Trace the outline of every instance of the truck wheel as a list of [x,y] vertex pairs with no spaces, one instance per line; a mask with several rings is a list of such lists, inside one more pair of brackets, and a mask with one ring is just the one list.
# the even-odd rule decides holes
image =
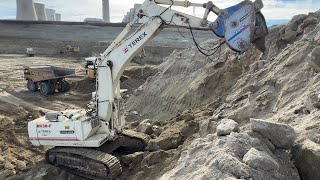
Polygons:
[[27,85],[28,90],[32,92],[34,92],[38,90],[38,85],[31,80],[28,80]]
[[50,94],[54,94],[55,92],[56,87],[54,82],[53,81],[49,81],[50,87]]
[[64,92],[71,90],[70,89],[70,85],[67,81],[63,80],[61,82],[63,83],[61,83],[63,91]]
[[40,93],[45,96],[47,96],[51,94],[51,88],[50,83],[46,81],[47,82],[41,82],[40,85]]
[[57,91],[60,92],[64,92],[65,91],[64,86],[63,80],[59,80],[58,82],[57,80]]

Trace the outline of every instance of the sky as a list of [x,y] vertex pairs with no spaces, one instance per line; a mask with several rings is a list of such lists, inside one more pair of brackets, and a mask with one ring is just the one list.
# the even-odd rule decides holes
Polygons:
[[[269,25],[280,23],[285,23],[295,15],[300,14],[306,14],[320,9],[320,0],[263,0],[265,6],[262,11],[263,15],[264,14]],[[34,0],[34,2],[46,4],[46,8],[51,8],[56,9],[57,13],[62,13],[62,21],[82,21],[86,18],[102,18],[102,0]],[[121,22],[125,14],[132,8],[135,3],[143,3],[145,0],[110,0],[111,22]],[[16,0],[0,0],[0,19],[15,19],[16,15]],[[214,4],[220,8],[225,8],[236,4],[242,1],[240,0],[212,0]],[[174,9],[190,14],[193,14],[193,8],[185,8],[179,7]],[[196,16],[203,17],[204,9],[200,8],[196,8]],[[209,0],[190,0],[191,2],[196,3],[204,3]],[[215,16],[211,16],[212,20],[211,21],[215,20]]]

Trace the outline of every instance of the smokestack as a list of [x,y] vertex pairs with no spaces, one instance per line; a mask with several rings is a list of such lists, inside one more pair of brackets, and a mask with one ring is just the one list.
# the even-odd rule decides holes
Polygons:
[[110,22],[110,13],[109,4],[109,0],[102,0],[103,2],[102,7],[103,5],[103,20],[106,22]]
[[35,9],[38,19],[38,21],[47,21],[47,17],[45,9],[45,5],[40,3],[34,3]]
[[61,14],[57,13],[55,15],[55,20],[57,21],[61,21]]
[[37,21],[38,20],[37,15],[35,9],[33,0],[16,0],[17,6],[16,20],[20,20]]
[[47,20],[50,21],[55,21],[56,20],[55,17],[56,19],[55,15],[56,13],[54,12],[57,12],[53,9],[46,9]]

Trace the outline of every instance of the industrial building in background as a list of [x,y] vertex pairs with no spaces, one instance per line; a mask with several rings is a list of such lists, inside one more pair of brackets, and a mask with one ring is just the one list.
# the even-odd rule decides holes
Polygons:
[[55,21],[56,19],[56,11],[53,9],[46,9],[47,20],[50,21]]
[[109,23],[110,21],[110,11],[109,0],[102,0],[102,7],[103,19],[104,21]]
[[33,0],[16,0],[17,6],[16,20],[20,20],[37,21],[38,20],[34,4]]
[[35,8],[38,20],[39,21],[47,21],[47,17],[45,9],[45,5],[40,3],[34,3]]
[[[134,4],[134,7],[129,10],[131,11],[127,12],[122,21],[123,23],[127,23],[132,22],[137,15],[140,9],[141,5],[142,4]],[[144,23],[148,21],[148,18],[146,17],[141,18],[143,19],[139,19],[135,22],[133,23]]]
[[34,1],[32,0],[16,0],[17,10],[16,16],[16,20],[31,21],[61,21],[61,14],[55,13],[57,12],[53,9],[46,9],[44,4],[38,3],[34,3]]
[[61,14],[57,13],[55,15],[55,20],[57,21],[61,21]]

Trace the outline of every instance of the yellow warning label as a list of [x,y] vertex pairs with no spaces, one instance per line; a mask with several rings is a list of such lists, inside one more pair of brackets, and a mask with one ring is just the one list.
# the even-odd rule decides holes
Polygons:
[[70,126],[65,126],[65,129],[70,129]]

